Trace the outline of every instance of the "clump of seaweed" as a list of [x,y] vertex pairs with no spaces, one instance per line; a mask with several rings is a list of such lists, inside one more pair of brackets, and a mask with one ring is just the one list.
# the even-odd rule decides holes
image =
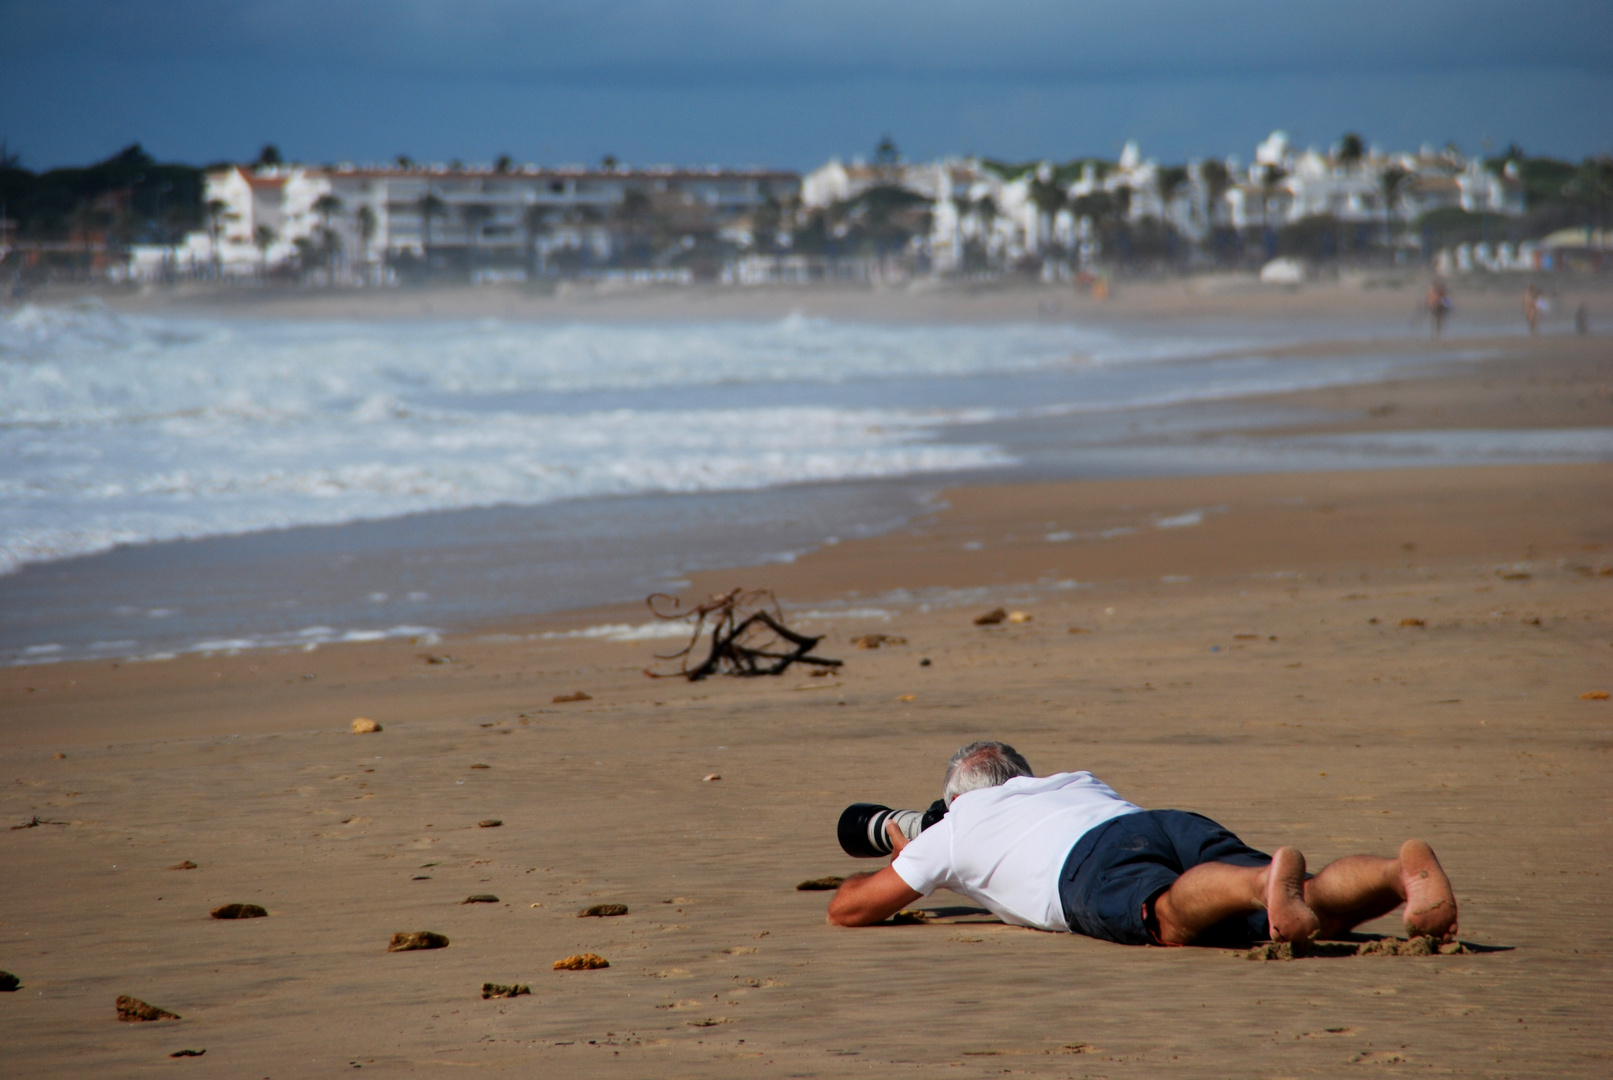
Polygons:
[[[716,673],[737,676],[780,675],[795,662],[837,669],[843,661],[809,655],[823,638],[804,635],[789,629],[772,590],[737,588],[686,609],[676,597],[660,593],[649,595],[647,604],[656,618],[687,621],[691,628],[690,642],[682,649],[669,655],[658,655],[656,659],[679,664],[674,672],[645,671],[647,675],[658,678],[683,676],[693,683]],[[704,660],[694,662],[702,639],[709,631],[711,647]]]

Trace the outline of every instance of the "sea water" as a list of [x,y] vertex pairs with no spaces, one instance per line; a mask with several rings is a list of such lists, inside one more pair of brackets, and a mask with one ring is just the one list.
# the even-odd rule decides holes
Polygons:
[[[1372,380],[1478,355],[1394,348],[1395,327],[1171,323],[1167,328],[1051,322],[979,325],[855,324],[795,316],[768,322],[584,323],[481,321],[296,321],[129,316],[92,303],[62,309],[25,305],[0,315],[0,575],[0,661],[426,633],[432,625],[611,600],[701,566],[792,556],[831,537],[887,529],[918,507],[917,479],[977,476],[1134,474],[1246,468],[1274,457],[1268,444],[1193,438],[1214,413],[1207,404],[1257,394]],[[1399,444],[1315,438],[1292,450],[1317,467],[1434,454],[1451,445],[1401,436]],[[1281,345],[1348,338],[1384,338],[1380,349],[1282,356]],[[1560,461],[1601,453],[1564,435],[1521,456]],[[523,558],[549,568],[519,575],[519,590],[498,585]],[[1486,442],[1467,457],[1518,459]]]

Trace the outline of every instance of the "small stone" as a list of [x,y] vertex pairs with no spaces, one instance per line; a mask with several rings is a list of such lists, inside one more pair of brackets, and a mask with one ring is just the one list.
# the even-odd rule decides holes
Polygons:
[[61,760],[66,758],[65,753],[60,752],[56,752],[53,756],[54,759]]
[[1596,690],[1598,691],[1588,691],[1581,694],[1579,699],[1588,701],[1595,700],[1608,700],[1611,694],[1607,691]]
[[170,1058],[199,1057],[205,1055],[207,1049],[190,1049],[186,1048],[173,1052],[168,1055]]
[[479,828],[490,828],[501,827],[503,823],[501,819],[484,819],[477,822]]
[[629,910],[626,905],[613,903],[591,905],[580,911],[577,917],[605,917],[620,916],[628,914]]
[[268,913],[263,907],[254,904],[230,903],[213,909],[210,913],[211,917],[224,920],[260,918],[267,917]]
[[498,903],[501,902],[496,895],[490,894],[474,894],[467,897],[461,904]]
[[481,995],[483,999],[502,998],[511,998],[522,995],[529,995],[531,991],[529,986],[525,984],[499,984],[486,981],[482,986]]
[[905,645],[907,642],[905,638],[899,636],[880,634],[867,634],[852,639],[851,643],[861,649],[877,649],[884,645]]
[[199,865],[187,859],[169,867],[168,870],[190,870],[198,868]]
[[1007,622],[1019,624],[1032,622],[1034,618],[1032,614],[1022,611],[1014,611],[1009,614],[1007,618]]
[[570,956],[554,962],[553,970],[593,970],[606,968],[610,966],[609,961],[595,953],[586,953]]
[[1399,624],[1402,627],[1422,627],[1426,626],[1426,621],[1420,618],[1410,617],[1400,619]]
[[919,663],[920,667],[927,667],[931,666],[932,662],[928,657],[921,659]]
[[998,608],[975,617],[974,624],[978,626],[997,625],[1004,621],[1009,616],[1005,609]]
[[360,717],[353,720],[351,724],[352,733],[357,734],[377,733],[383,730],[381,725],[372,719]]
[[827,876],[819,878],[802,881],[795,887],[797,891],[829,891],[838,889],[844,882],[845,878],[838,876]]
[[12,992],[17,990],[21,984],[18,976],[8,972],[0,971],[0,992]]
[[480,770],[491,769],[490,765],[482,763],[477,763],[470,766],[471,769]]
[[916,694],[903,694],[905,695],[900,695],[895,699],[899,702],[908,703],[916,700]]
[[722,779],[721,774],[711,773],[713,774],[708,774],[702,777],[702,782],[707,782],[718,781]]
[[449,939],[444,935],[429,931],[415,931],[413,932],[398,932],[392,935],[388,948],[389,952],[409,951],[444,948],[449,945]]
[[116,1007],[118,1019],[125,1022],[147,1022],[168,1019],[180,1019],[179,1015],[126,995],[119,995],[116,1000]]
[[587,701],[592,700],[591,695],[579,690],[569,694],[556,695],[552,698],[553,703],[566,703]]

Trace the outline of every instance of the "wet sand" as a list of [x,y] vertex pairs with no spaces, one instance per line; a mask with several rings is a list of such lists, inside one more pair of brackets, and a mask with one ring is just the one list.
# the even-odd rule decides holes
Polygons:
[[[24,1076],[204,1076],[447,1075],[474,1069],[540,1076],[983,1075],[1186,1077],[1338,1075],[1360,1065],[1483,1076],[1604,1076],[1613,1057],[1604,1031],[1613,993],[1605,894],[1612,871],[1613,701],[1582,696],[1613,689],[1613,465],[1581,465],[981,486],[948,491],[945,507],[892,535],[828,547],[790,564],[695,575],[690,595],[743,585],[772,587],[845,669],[831,678],[647,680],[641,671],[667,643],[541,637],[543,633],[648,619],[641,607],[563,613],[419,644],[383,643],[130,664],[57,664],[0,670],[0,826],[0,855],[0,966],[23,984],[0,1000],[8,1069]],[[927,805],[949,752],[975,736],[1009,740],[1042,772],[1089,768],[1139,804],[1207,812],[1259,847],[1297,843],[1315,866],[1352,851],[1390,852],[1408,835],[1431,841],[1457,885],[1463,941],[1499,950],[1456,956],[1350,956],[1256,963],[1229,951],[1140,949],[1004,927],[938,894],[928,924],[847,930],[824,925],[825,893],[795,891],[801,880],[874,868],[841,855],[832,826],[848,801]],[[1390,423],[1438,406],[1460,423],[1505,422],[1516,387],[1492,372],[1434,401],[1371,387],[1347,404],[1356,424]],[[1526,423],[1575,427],[1604,401],[1609,362],[1594,350]],[[112,1003],[124,993],[180,1014],[181,1020],[120,1024]],[[444,933],[447,949],[388,953],[396,931]],[[226,903],[261,904],[268,918],[216,921],[207,912]],[[554,961],[590,952],[610,960],[602,971],[553,971]],[[972,616],[1001,604],[1033,620],[976,628]],[[482,983],[527,983],[532,994],[484,1001]],[[876,631],[908,642],[864,651],[850,639]],[[628,906],[619,917],[576,917],[603,902]],[[361,715],[384,730],[350,734]]]

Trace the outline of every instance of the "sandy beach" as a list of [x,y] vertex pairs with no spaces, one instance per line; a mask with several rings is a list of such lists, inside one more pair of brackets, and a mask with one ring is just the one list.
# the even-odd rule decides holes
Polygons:
[[[1328,1076],[1391,1070],[1497,1077],[1604,1076],[1612,1060],[1613,936],[1604,917],[1613,862],[1612,701],[1613,595],[1613,465],[1501,466],[981,485],[948,489],[935,509],[894,533],[827,546],[791,562],[694,574],[683,596],[762,586],[844,666],[834,675],[686,682],[643,675],[670,640],[613,641],[572,632],[651,621],[641,605],[549,613],[421,640],[0,669],[0,966],[22,984],[0,998],[8,1068],[23,1076],[326,1076],[331,1074],[614,1076]],[[826,893],[797,891],[799,881],[875,868],[840,853],[833,823],[847,802],[928,805],[950,751],[976,736],[1014,743],[1040,773],[1088,768],[1137,804],[1209,813],[1261,848],[1296,843],[1313,864],[1422,836],[1438,851],[1458,890],[1465,955],[1255,960],[1222,949],[1138,949],[1003,926],[948,893],[925,899],[926,923],[847,930],[824,924]],[[1484,342],[1497,356],[1451,376],[1289,395],[1284,404],[1317,412],[1303,432],[1502,428],[1571,429],[1613,426],[1613,354],[1604,338]],[[179,1020],[118,1023],[120,993],[175,1012]],[[446,949],[388,953],[391,934],[422,929],[447,935]],[[610,960],[602,971],[553,971],[555,960],[590,951]],[[268,918],[215,921],[208,912],[225,903],[261,904]],[[1031,620],[979,628],[973,616],[1001,605]],[[1404,312],[1410,292],[1360,291],[1365,302]],[[529,984],[530,995],[484,1001],[483,982]],[[905,639],[864,650],[852,640],[873,632]],[[627,905],[618,917],[578,917],[594,904]],[[354,717],[379,721],[380,733],[352,735]],[[1016,319],[1040,301],[1015,293]],[[1393,916],[1364,929],[1394,935]]]
[[[1426,318],[1420,317],[1428,275],[1412,268],[1346,274],[1294,286],[1263,286],[1252,272],[1124,281],[1101,300],[1067,284],[1039,284],[1012,278],[998,281],[952,282],[922,279],[876,287],[832,284],[738,288],[713,285],[664,286],[579,281],[477,286],[439,285],[380,290],[221,286],[202,282],[85,293],[73,286],[52,286],[29,299],[57,304],[92,294],[120,311],[242,317],[319,319],[468,318],[611,321],[752,320],[781,318],[793,314],[850,321],[1001,322],[1022,320],[1249,319],[1302,322],[1323,319],[1378,319],[1411,332],[1426,332]],[[1454,335],[1522,323],[1519,304],[1523,283],[1504,277],[1464,279],[1451,285],[1455,307],[1447,328]],[[1541,324],[1548,329],[1570,329],[1576,307],[1585,303],[1594,326],[1606,324],[1613,312],[1608,290],[1596,282],[1567,279],[1549,284],[1552,309]]]

